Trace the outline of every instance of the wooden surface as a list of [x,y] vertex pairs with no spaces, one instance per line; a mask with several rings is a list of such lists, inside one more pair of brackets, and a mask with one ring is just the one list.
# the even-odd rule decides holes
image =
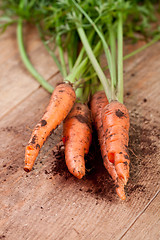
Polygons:
[[[159,209],[160,205],[159,182],[159,151],[160,143],[159,139],[160,131],[160,115],[159,111],[160,95],[159,79],[160,73],[160,41],[134,57],[125,62],[125,102],[129,110],[131,121],[129,150],[130,148],[131,166],[130,178],[126,189],[127,199],[123,202],[116,196],[112,181],[104,168],[98,153],[92,150],[90,154],[93,160],[87,166],[90,170],[82,180],[78,180],[69,174],[63,159],[63,149],[60,150],[62,156],[53,153],[53,149],[61,138],[61,126],[48,140],[42,149],[33,170],[28,174],[23,171],[24,157],[24,150],[35,123],[40,119],[49,100],[50,95],[38,85],[36,81],[28,74],[20,60],[16,42],[15,27],[11,27],[0,39],[0,62],[1,66],[0,77],[0,175],[1,182],[0,189],[0,239],[15,240],[21,239],[40,240],[62,240],[83,239],[88,240],[149,239],[160,240],[160,214]],[[54,85],[61,79],[56,67],[51,58],[46,52],[36,34],[35,30],[29,27],[25,30],[27,34],[26,44],[31,60],[42,75]],[[125,51],[131,51],[127,46]]]

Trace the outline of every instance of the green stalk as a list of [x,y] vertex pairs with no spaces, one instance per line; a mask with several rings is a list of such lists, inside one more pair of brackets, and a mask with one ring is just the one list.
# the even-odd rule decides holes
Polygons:
[[109,83],[104,74],[104,73],[101,68],[91,48],[85,33],[82,27],[77,26],[77,30],[78,32],[84,47],[88,56],[88,57],[90,60],[95,70],[96,71],[99,78],[104,88],[106,95],[109,100],[111,100],[110,87]]
[[91,83],[90,82],[86,82],[85,85],[83,95],[83,99],[81,100],[85,103],[86,102],[88,102],[91,89]]
[[70,48],[69,47],[67,52],[68,54],[67,53],[68,60],[69,70],[71,73],[71,71],[73,67],[73,59]]
[[86,57],[79,65],[80,66],[78,66],[74,69],[75,70],[71,72],[65,79],[65,80],[70,82],[73,83],[78,79],[79,75],[83,73],[87,64],[88,60]]
[[68,37],[68,42],[66,39],[67,55],[68,59],[69,71],[71,72],[72,69],[74,65],[77,58],[78,48],[78,38],[76,34],[74,32],[70,32],[67,37]]
[[79,89],[78,87],[75,91],[76,93],[76,97],[81,103],[83,100],[83,88],[81,87]]
[[23,23],[21,18],[19,18],[17,28],[17,37],[19,50],[21,58],[25,66],[30,73],[40,84],[40,85],[50,93],[52,93],[54,89],[53,86],[48,83],[36,70],[31,63],[29,59],[25,50],[24,44],[23,41],[23,30],[22,32]]
[[83,58],[83,56],[85,52],[85,50],[83,46],[79,54],[77,59],[76,60],[75,65],[74,63],[73,69],[77,69],[76,68],[81,62]]
[[[97,91],[97,87],[99,83],[98,80],[97,76],[93,76],[95,77],[91,78],[90,83],[91,81],[91,88],[92,86],[91,91],[92,95]],[[90,75],[92,76],[94,72],[94,71],[93,67],[91,70],[90,68]]]
[[135,55],[144,50],[148,47],[149,47],[155,43],[159,40],[160,40],[160,35],[158,36],[157,36],[152,40],[150,42],[139,48],[129,54],[125,56],[124,57],[123,59],[125,60]]
[[[147,48],[151,46],[159,40],[160,40],[160,35],[158,36],[157,36],[152,40],[148,43],[141,47],[128,54],[123,57],[123,60],[126,60],[135,55],[139,53]],[[85,81],[87,81],[97,75],[95,71],[93,74],[89,76],[84,78]],[[108,66],[106,66],[101,69],[106,70],[108,69]]]
[[113,76],[113,72],[112,59],[111,55],[107,42],[106,42],[102,32],[101,32],[93,21],[89,16],[81,7],[75,0],[72,0],[72,1],[79,11],[83,14],[93,27],[97,33],[101,40],[103,44],[104,50],[108,63],[109,70],[110,72],[111,80],[114,81]]
[[117,33],[118,47],[118,67],[117,65],[118,71],[118,88],[117,97],[119,102],[123,103],[123,18],[122,13],[119,13],[118,20],[118,29]]
[[41,39],[44,45],[44,46],[50,55],[53,59],[61,73],[62,73],[62,69],[60,63],[58,59],[54,53],[50,48],[46,42],[41,28],[39,24],[36,25]]
[[[101,45],[102,45],[100,41],[99,41],[94,48],[93,51],[94,56],[97,58],[100,56],[100,51],[101,53],[100,49],[101,51]],[[90,62],[90,66],[89,64],[88,67],[86,69],[85,75],[86,77],[88,73],[90,73],[91,68],[93,70],[93,67],[91,63]],[[87,55],[86,58],[88,59]],[[91,71],[93,72],[95,71]]]
[[71,55],[70,54],[70,50],[68,48],[68,55],[67,53],[68,59],[68,64],[70,73],[73,67],[73,59]]
[[114,26],[109,25],[108,30],[109,28],[109,37],[110,43],[111,55],[112,59],[113,73],[113,81],[111,81],[111,86],[112,94],[114,93],[116,85],[116,40],[115,33],[113,27]]
[[67,71],[65,62],[64,58],[64,54],[62,46],[61,38],[58,34],[57,40],[59,53],[61,64],[62,70],[62,74],[64,78],[67,76]]
[[[84,61],[79,62],[79,65],[78,66],[73,68],[71,72],[66,78],[65,80],[72,82],[72,83],[75,82],[76,78],[75,80],[76,77],[78,80],[79,76],[82,75],[86,70],[87,69],[88,71],[88,64],[87,66],[88,58],[89,57],[86,57],[82,60]],[[93,52],[95,56],[97,55],[99,51],[101,46],[101,42],[98,42],[95,47],[93,51]],[[81,82],[81,80],[78,81],[77,79],[76,83],[73,85],[75,85],[75,89]]]
[[[74,69],[80,64],[83,58],[85,51],[85,49],[86,48],[82,47],[77,59],[76,60],[76,61],[73,68]],[[90,40],[88,41],[91,41],[93,37],[94,33],[94,31],[92,31],[89,35],[88,39]]]
[[[66,43],[67,47],[66,45],[67,49],[67,55],[68,61],[69,71],[70,73],[73,67],[73,50],[74,36],[73,37],[72,33],[69,33],[67,36]],[[75,47],[75,53],[77,48],[78,47]]]

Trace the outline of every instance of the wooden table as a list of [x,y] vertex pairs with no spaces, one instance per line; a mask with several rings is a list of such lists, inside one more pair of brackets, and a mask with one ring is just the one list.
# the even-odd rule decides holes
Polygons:
[[[156,44],[126,61],[124,65],[125,89],[125,102],[129,110],[131,121],[129,150],[130,148],[131,166],[130,178],[126,189],[127,197],[126,201],[119,200],[114,190],[112,181],[103,166],[101,159],[96,157],[98,153],[91,151],[93,162],[89,163],[87,175],[82,180],[78,180],[69,174],[62,156],[53,153],[53,149],[61,138],[61,126],[48,140],[42,149],[33,170],[29,173],[25,173],[23,169],[24,163],[24,150],[33,128],[42,115],[48,103],[50,95],[44,90],[39,85],[26,70],[22,63],[18,52],[15,27],[11,27],[0,38],[0,137],[0,177],[1,181],[0,190],[0,239],[15,240],[29,239],[34,240],[70,240],[74,239],[95,240],[124,239],[122,240],[135,239],[156,240],[160,239],[160,223],[159,162],[160,111],[159,113],[160,97],[160,41]],[[62,79],[53,61],[44,48],[37,35],[35,30],[29,27],[25,29],[26,33],[25,43],[31,60],[37,69],[48,81],[54,85]],[[125,51],[131,51],[127,46]],[[60,153],[63,155],[63,148]]]

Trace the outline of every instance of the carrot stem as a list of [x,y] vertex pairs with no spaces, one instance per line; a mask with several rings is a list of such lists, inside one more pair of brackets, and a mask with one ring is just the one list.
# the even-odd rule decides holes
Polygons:
[[83,46],[82,48],[75,63],[72,70],[76,68],[81,62],[83,58],[83,56],[85,52],[85,50]]
[[118,51],[118,67],[117,65],[118,71],[118,91],[117,95],[119,102],[123,103],[123,18],[122,13],[119,13],[118,20],[118,28],[117,35]]
[[[159,40],[160,40],[160,35],[157,35],[156,37],[149,42],[143,46],[135,50],[128,54],[123,57],[123,60],[126,60],[135,55],[139,53],[147,48],[151,46]],[[87,80],[91,79],[97,75],[97,74],[95,71],[93,74],[89,76],[84,78],[85,81],[89,81]],[[106,70],[108,69],[108,65],[106,66],[101,69]]]
[[[81,62],[83,58],[85,52],[85,48],[83,47],[82,47],[80,52],[73,67],[74,70]],[[88,38],[90,42],[91,41],[93,37],[94,33],[93,31],[89,34]]]
[[80,66],[78,66],[74,69],[75,68],[71,69],[74,71],[70,71],[72,72],[64,79],[71,82],[72,83],[73,83],[78,79],[79,75],[83,73],[85,67],[88,61],[88,59],[86,58],[78,65]]
[[106,42],[104,37],[102,31],[100,31],[96,25],[86,12],[82,9],[80,5],[78,3],[77,4],[75,0],[72,0],[72,1],[79,11],[83,14],[93,27],[95,31],[96,31],[102,42],[104,50],[108,63],[108,65],[110,73],[111,79],[113,79],[113,72],[112,59],[111,55],[107,42]]
[[111,87],[112,95],[112,99],[114,98],[114,94],[116,85],[116,42],[115,33],[113,27],[114,26],[109,25],[109,38],[110,42],[111,56],[112,60],[113,74],[113,78],[111,80]]
[[108,99],[112,100],[111,99],[110,88],[110,85],[104,74],[104,73],[101,68],[91,48],[86,35],[82,27],[78,26],[77,25],[77,30],[78,32],[85,49],[89,59],[90,59],[91,62],[103,86]]
[[64,78],[67,76],[67,71],[65,62],[64,57],[63,49],[62,46],[61,37],[58,35],[57,39],[58,45],[59,54],[62,68],[62,74]]
[[23,22],[21,18],[19,18],[17,28],[17,38],[19,50],[21,58],[25,66],[30,73],[40,84],[40,85],[50,93],[52,93],[54,89],[52,85],[47,82],[36,70],[33,66],[29,59],[25,50],[24,44],[23,41],[23,30],[22,32],[23,26]]
[[[75,63],[76,66],[74,66],[71,72],[66,78],[65,80],[67,80],[73,83],[74,82],[75,82],[74,87],[75,85],[75,89],[81,82],[81,79],[76,81],[75,83],[76,78],[78,79],[81,73],[81,75],[86,71],[84,70],[88,69],[87,62],[88,64],[88,59],[87,55],[82,61],[82,57],[84,56],[80,56],[79,61],[78,59],[79,64]],[[95,56],[99,53],[101,46],[101,42],[98,42],[95,47],[94,46],[93,52]],[[83,49],[80,51],[83,51],[84,47]]]
[[135,55],[149,47],[155,43],[159,40],[160,40],[160,35],[157,35],[156,37],[149,42],[147,43],[143,46],[135,50],[129,54],[127,54],[126,57],[125,55],[123,59],[125,60]]

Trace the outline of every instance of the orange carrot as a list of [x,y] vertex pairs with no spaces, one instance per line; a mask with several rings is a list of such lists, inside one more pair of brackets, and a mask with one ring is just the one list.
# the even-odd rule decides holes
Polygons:
[[70,85],[65,83],[61,83],[56,87],[51,96],[49,104],[42,118],[39,123],[35,126],[28,144],[26,147],[25,156],[25,162],[24,171],[29,172],[32,168],[36,158],[42,146],[46,140],[47,138],[52,132],[66,117],[70,111],[75,101],[76,97],[75,93],[73,89]]
[[103,161],[105,167],[108,171],[114,181],[116,181],[117,177],[118,177],[116,172],[114,164],[108,160],[106,152],[107,152],[107,147],[105,143],[105,139],[103,127],[102,120],[102,111],[105,106],[109,103],[104,91],[97,91],[93,96],[90,104],[92,117],[95,127],[97,131],[99,143],[100,145],[101,153]]
[[91,134],[91,119],[90,112],[87,106],[83,104],[80,103],[76,103],[64,122],[63,131],[63,139],[65,146],[65,158],[66,164],[70,172],[76,177],[80,179],[85,175],[85,164],[84,155],[88,153],[92,135]]
[[129,175],[129,162],[128,148],[127,150],[129,138],[128,134],[129,130],[129,114],[127,109],[124,105],[117,101],[113,101],[104,107],[104,108],[102,112],[102,120],[104,135],[105,135],[106,153],[108,159],[110,163],[114,164],[117,175],[118,176],[115,182],[116,184],[116,192],[123,201],[125,198],[124,186],[127,183]]
[[128,142],[129,119],[129,115],[127,110],[125,106],[117,101],[112,101],[109,105],[104,91],[101,91],[94,94],[91,100],[91,110],[92,116],[98,135],[103,161],[105,167],[108,171],[115,183],[117,193],[121,199],[125,199],[124,186],[127,182],[129,175],[129,158],[127,150]]

